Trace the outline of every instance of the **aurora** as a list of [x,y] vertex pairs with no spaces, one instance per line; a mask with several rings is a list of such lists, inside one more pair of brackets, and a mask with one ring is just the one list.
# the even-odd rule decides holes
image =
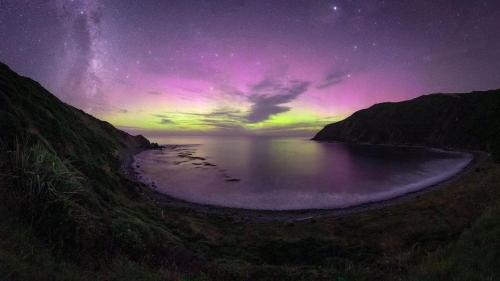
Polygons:
[[[273,1],[264,3],[240,1],[114,1],[80,0],[76,1],[41,1],[34,4],[30,2],[2,1],[0,34],[10,34],[9,39],[0,41],[0,58],[24,74],[35,78],[64,101],[127,131],[149,135],[166,133],[193,134],[312,134],[327,124],[344,119],[355,111],[379,102],[395,102],[434,92],[460,92],[493,88],[500,80],[493,70],[498,67],[500,42],[496,34],[494,4],[487,0],[471,9],[465,4],[451,7],[446,3],[386,1]],[[8,33],[19,27],[20,33]]]

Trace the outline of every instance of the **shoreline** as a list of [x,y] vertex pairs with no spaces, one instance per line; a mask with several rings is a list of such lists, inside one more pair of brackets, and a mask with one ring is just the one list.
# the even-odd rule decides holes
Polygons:
[[[363,212],[376,210],[410,201],[430,192],[442,189],[449,184],[461,179],[465,175],[479,166],[491,157],[488,153],[480,151],[450,150],[441,148],[437,148],[443,150],[450,152],[469,153],[472,157],[471,161],[461,170],[448,178],[415,191],[405,193],[391,198],[364,203],[357,205],[342,208],[322,209],[280,210],[262,210],[228,207],[197,203],[191,202],[173,197],[169,195],[158,192],[154,185],[145,183],[139,179],[138,174],[133,166],[135,155],[153,148],[139,148],[137,149],[123,151],[120,157],[122,170],[129,179],[142,184],[147,187],[147,195],[157,204],[163,208],[171,208],[184,210],[194,212],[199,215],[229,218],[235,221],[254,222],[295,222],[306,221],[320,218],[346,216]],[[155,149],[166,149],[163,145]],[[419,146],[420,148],[437,149],[430,147],[425,147]]]

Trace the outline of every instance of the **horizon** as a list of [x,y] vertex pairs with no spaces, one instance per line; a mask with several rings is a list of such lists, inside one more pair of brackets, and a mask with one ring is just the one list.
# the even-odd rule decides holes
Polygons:
[[14,1],[0,2],[0,37],[8,39],[0,41],[0,59],[21,74],[36,79],[62,100],[131,133],[151,135],[200,136],[312,136],[325,125],[342,120],[356,111],[381,102],[397,102],[436,92],[455,93],[500,88],[500,77],[494,72],[500,65],[500,38],[495,29],[500,23],[500,3],[493,1],[474,3],[467,1],[428,3],[416,1],[383,1],[366,3],[362,1],[276,1],[270,2],[222,1],[217,3],[144,1],[105,1],[89,0],[55,1],[44,2]]

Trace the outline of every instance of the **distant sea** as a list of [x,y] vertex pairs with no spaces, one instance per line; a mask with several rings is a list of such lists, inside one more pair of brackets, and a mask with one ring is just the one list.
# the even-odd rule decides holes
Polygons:
[[176,137],[150,138],[157,143],[168,145],[167,149],[145,151],[136,156],[134,166],[145,182],[154,183],[158,191],[191,202],[238,208],[276,210],[332,208],[341,208],[394,197],[438,183],[449,178],[463,169],[473,158],[469,154],[420,148],[411,148],[363,145],[351,145],[340,143],[322,143],[311,141],[306,137],[223,137],[206,136],[202,137]]

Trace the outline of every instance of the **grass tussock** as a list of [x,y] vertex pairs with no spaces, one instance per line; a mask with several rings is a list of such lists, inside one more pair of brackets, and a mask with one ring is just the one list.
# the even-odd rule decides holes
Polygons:
[[35,206],[60,200],[67,201],[71,200],[79,195],[83,191],[82,184],[83,178],[75,171],[71,170],[69,162],[61,160],[42,145],[38,143],[32,146],[17,144],[15,150],[11,152],[12,173],[14,185],[9,191],[19,202],[23,202]]
[[5,195],[10,203],[10,207],[48,239],[56,244],[56,248],[67,248],[72,247],[76,249],[81,248],[83,243],[87,243],[91,237],[96,235],[96,228],[92,215],[87,208],[91,205],[91,200],[84,187],[84,179],[71,165],[68,161],[64,161],[42,144],[38,142],[31,144],[27,141],[15,143],[12,150],[8,151],[6,156],[8,163],[6,175],[10,183],[6,188]]
[[[193,266],[200,267],[196,253],[186,247],[184,242],[191,236],[186,228],[183,232],[177,222],[170,222],[162,219],[158,208],[142,195],[137,185],[114,173],[106,173],[98,165],[81,163],[78,169],[70,160],[64,160],[50,148],[38,140],[25,138],[21,141],[16,141],[0,150],[1,170],[4,176],[0,181],[0,196],[6,204],[8,212],[21,219],[21,223],[28,226],[51,250],[55,257],[81,265],[94,267],[108,264],[118,256],[135,264],[139,272],[144,268],[141,263],[150,268],[152,265],[164,267],[166,273],[181,271]],[[81,167],[90,167],[96,177],[89,177],[88,170]]]

